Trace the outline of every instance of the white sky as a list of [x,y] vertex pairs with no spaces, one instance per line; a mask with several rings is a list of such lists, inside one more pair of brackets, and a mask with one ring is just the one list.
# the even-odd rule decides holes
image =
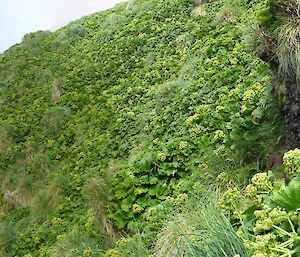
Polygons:
[[24,34],[40,30],[54,30],[69,23],[71,21],[92,13],[110,8],[117,4],[126,0],[45,0],[0,0],[0,53],[7,49],[12,45],[20,42]]

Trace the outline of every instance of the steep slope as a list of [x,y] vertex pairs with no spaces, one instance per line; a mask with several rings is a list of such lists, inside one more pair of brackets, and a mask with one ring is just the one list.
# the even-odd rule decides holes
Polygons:
[[213,1],[196,7],[193,2],[185,0],[140,0],[121,4],[110,10],[85,17],[53,33],[40,31],[25,36],[22,43],[11,48],[0,56],[0,158],[1,204],[0,247],[2,256],[59,256],[66,249],[74,249],[72,256],[98,256],[125,230],[129,233],[131,228],[143,223],[148,210],[177,193],[189,193],[190,188],[181,181],[197,174],[196,180],[211,181],[222,171],[237,169],[255,163],[240,175],[246,180],[249,173],[264,167],[265,159],[282,137],[281,121],[277,105],[271,93],[271,72],[268,66],[247,49],[245,42],[248,30],[265,4],[258,1]]

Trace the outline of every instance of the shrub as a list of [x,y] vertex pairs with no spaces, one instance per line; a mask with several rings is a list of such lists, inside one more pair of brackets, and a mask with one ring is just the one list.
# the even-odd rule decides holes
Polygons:
[[66,37],[72,39],[76,39],[84,37],[88,35],[88,31],[87,28],[79,24],[73,23],[71,24],[70,24],[69,28],[66,33]]

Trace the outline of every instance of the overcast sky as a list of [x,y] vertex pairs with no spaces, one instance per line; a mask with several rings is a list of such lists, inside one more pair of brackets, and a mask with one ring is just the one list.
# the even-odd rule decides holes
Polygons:
[[12,45],[20,42],[24,34],[40,30],[54,30],[69,23],[71,21],[94,12],[110,8],[116,4],[126,0],[49,0],[0,0],[0,53],[7,49]]

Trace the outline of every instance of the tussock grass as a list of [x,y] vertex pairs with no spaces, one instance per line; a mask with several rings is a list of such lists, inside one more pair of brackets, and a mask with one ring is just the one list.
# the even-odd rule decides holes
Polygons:
[[4,180],[2,184],[2,188],[3,196],[4,200],[10,204],[15,207],[24,207],[29,206],[33,196],[36,191],[36,187],[33,186],[35,182],[35,180],[34,176],[30,175],[24,176],[16,174],[12,175],[8,175]]
[[11,146],[14,134],[14,130],[13,126],[12,126],[8,124],[2,124],[4,125],[0,126],[0,153],[3,153],[7,151]]
[[45,151],[46,148],[42,145],[38,144],[33,144],[27,147],[26,151],[18,152],[14,154],[15,163],[8,172],[7,171],[1,180],[1,187],[4,200],[11,205],[15,207],[19,207],[20,206],[24,207],[30,205],[34,197],[34,195],[41,191],[41,186],[44,180],[48,178],[52,171],[55,166],[51,163],[50,159]]
[[215,199],[199,199],[197,197],[191,201],[190,205],[183,213],[175,215],[167,222],[154,246],[154,256],[169,257],[181,257],[185,256],[206,257],[231,257],[237,255],[242,256],[248,256],[241,241],[237,236],[229,221],[226,218],[217,208]]
[[0,257],[4,257],[13,256],[13,251],[12,247],[15,241],[16,231],[14,226],[10,224],[6,223],[0,223]]
[[270,6],[277,9],[277,13],[282,15],[284,16],[287,14],[291,14],[299,16],[300,12],[300,1],[298,0],[270,0]]
[[54,134],[58,134],[63,128],[65,124],[70,117],[71,115],[71,111],[69,108],[65,107],[56,107],[47,111],[43,119],[44,130]]
[[198,16],[202,16],[206,15],[206,11],[203,5],[200,4],[198,5],[192,10],[191,15],[193,17]]
[[215,24],[218,24],[224,22],[234,22],[243,12],[242,6],[240,1],[232,1],[225,0],[227,1],[223,1],[223,3],[222,7],[215,18],[216,19]]
[[104,256],[107,257],[113,257],[117,256],[128,257],[147,257],[152,256],[149,250],[145,245],[141,234],[138,233],[131,237],[129,237],[123,238],[117,242],[116,247],[116,248],[107,251]]
[[295,17],[291,17],[286,24],[281,27],[278,37],[278,43],[277,54],[279,61],[279,71],[283,74],[288,74],[286,75],[295,74],[299,80],[300,75],[300,70],[299,66],[300,58],[300,50],[299,46],[300,40],[300,19]]
[[101,251],[100,251],[96,241],[94,238],[87,237],[78,233],[72,233],[68,235],[67,235],[56,243],[56,245],[52,248],[51,252],[51,256],[54,257],[74,257],[85,256],[96,257],[102,256]]
[[300,40],[300,0],[270,0],[271,9],[275,15],[278,25],[275,31],[277,44],[276,55],[278,57],[279,67],[279,72],[283,77],[296,75],[297,80],[299,83],[300,73],[299,63],[300,61],[300,50],[299,46]]
[[41,217],[45,217],[48,214],[61,202],[63,198],[62,189],[66,183],[66,177],[62,175],[59,175],[54,178],[50,183],[46,189],[36,194],[31,203],[31,211],[33,215]]
[[61,88],[62,80],[60,79],[54,79],[51,92],[52,101],[54,102],[58,102],[61,97],[62,92]]
[[95,212],[96,218],[100,225],[100,229],[101,233],[104,237],[104,246],[111,246],[116,239],[116,231],[111,221],[107,216],[107,212],[106,210],[107,206],[110,196],[110,190],[109,183],[108,179],[92,178],[85,186],[83,190],[83,194],[89,205]]

